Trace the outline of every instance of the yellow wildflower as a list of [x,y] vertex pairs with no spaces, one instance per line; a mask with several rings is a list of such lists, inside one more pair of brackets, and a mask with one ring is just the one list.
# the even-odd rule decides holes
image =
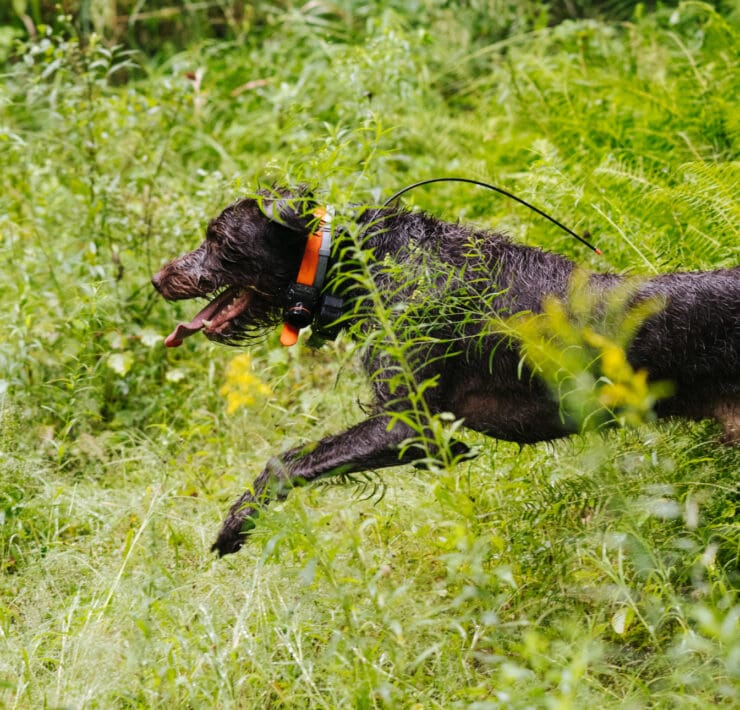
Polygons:
[[227,405],[226,410],[228,414],[233,414],[241,407],[247,407],[256,403],[258,397],[268,397],[272,395],[272,390],[253,373],[251,367],[251,356],[247,353],[241,353],[232,359],[226,367],[225,382],[218,392],[226,398]]

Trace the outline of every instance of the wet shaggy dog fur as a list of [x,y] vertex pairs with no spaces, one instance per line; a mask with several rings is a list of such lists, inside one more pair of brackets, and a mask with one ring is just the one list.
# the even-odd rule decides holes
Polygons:
[[[423,394],[428,413],[452,412],[465,426],[493,437],[521,443],[533,443],[567,435],[574,430],[560,414],[558,403],[543,382],[521,368],[521,352],[512,340],[485,330],[484,324],[494,316],[541,312],[546,295],[566,299],[575,264],[561,256],[510,242],[505,236],[395,208],[357,210],[353,235],[360,233],[365,260],[359,260],[349,231],[336,226],[328,282],[335,295],[343,297],[349,314],[346,323],[357,337],[376,343],[365,348],[364,365],[373,385],[375,404],[369,417],[348,430],[271,458],[252,486],[232,506],[213,547],[221,556],[238,550],[260,509],[272,498],[285,496],[290,488],[329,475],[346,474],[419,461],[430,452],[403,444],[419,433],[393,413],[409,410],[408,389],[393,379],[398,367],[372,336],[376,331],[368,273],[389,314],[401,313],[406,327],[417,325],[418,345],[407,348],[406,356],[416,382],[435,381]],[[205,241],[195,250],[169,262],[153,278],[154,287],[168,300],[207,297],[211,302],[189,323],[179,325],[166,341],[171,347],[199,330],[212,340],[233,345],[250,339],[281,323],[289,286],[296,278],[307,239],[315,224],[312,199],[300,191],[272,190],[233,203],[208,225]],[[645,279],[634,288],[633,301],[659,297],[665,306],[640,326],[626,354],[632,367],[647,369],[651,380],[671,380],[675,394],[657,403],[657,415],[718,420],[727,443],[740,441],[740,267],[706,272],[672,273]],[[588,276],[587,289],[596,303],[625,280],[617,274],[595,273]],[[454,441],[447,455],[463,456],[467,447]],[[415,307],[420,289],[425,308]]]

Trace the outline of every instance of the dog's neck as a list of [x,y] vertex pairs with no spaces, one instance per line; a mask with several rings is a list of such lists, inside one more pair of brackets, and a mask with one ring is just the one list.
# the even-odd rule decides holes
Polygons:
[[[284,327],[281,336],[281,344],[288,346],[294,344],[301,329],[311,325],[314,336],[321,340],[334,339],[345,324],[341,322],[346,310],[345,306],[357,293],[357,283],[351,274],[357,270],[355,261],[359,243],[349,229],[331,226],[332,209],[318,208],[315,213],[320,219],[318,227],[307,235],[301,266],[296,280],[290,284],[285,296],[285,308],[283,312]],[[398,214],[398,210],[392,208],[368,209],[363,207],[355,217],[356,224],[363,233],[363,251],[384,253],[389,250],[388,237],[378,223]],[[316,268],[303,268],[307,261],[314,263]],[[319,242],[322,248],[317,251]]]

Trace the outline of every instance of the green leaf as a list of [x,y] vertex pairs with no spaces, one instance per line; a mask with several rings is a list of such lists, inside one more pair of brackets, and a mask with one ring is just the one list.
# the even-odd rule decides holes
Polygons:
[[133,363],[133,355],[129,352],[123,352],[121,353],[114,353],[108,356],[106,362],[107,366],[119,375],[123,377],[129,372]]
[[623,635],[629,628],[634,618],[634,611],[632,607],[622,607],[613,614],[611,620],[611,625],[614,631],[619,635]]

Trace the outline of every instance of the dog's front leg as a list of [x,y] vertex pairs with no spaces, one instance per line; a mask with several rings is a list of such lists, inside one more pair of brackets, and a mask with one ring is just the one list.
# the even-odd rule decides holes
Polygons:
[[320,477],[380,468],[412,462],[424,457],[425,453],[422,447],[412,446],[400,449],[401,443],[415,434],[407,424],[397,420],[391,424],[390,416],[382,415],[365,421],[340,434],[324,438],[316,444],[297,447],[269,461],[263,471],[254,482],[252,490],[244,494],[234,503],[222,525],[218,538],[211,548],[221,556],[235,552],[242,546],[245,537],[260,509],[266,505],[271,498],[284,498],[292,487],[310,482]]

